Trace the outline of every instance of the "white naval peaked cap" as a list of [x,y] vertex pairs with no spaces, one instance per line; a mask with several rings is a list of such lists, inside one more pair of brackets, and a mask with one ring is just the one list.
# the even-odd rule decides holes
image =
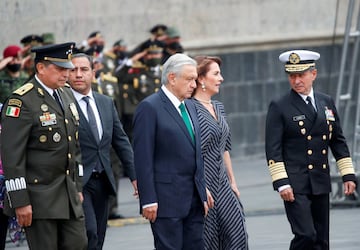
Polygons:
[[319,59],[320,58],[320,54],[316,52],[307,50],[292,50],[284,52],[278,57],[280,61],[285,63],[285,71],[288,73],[298,73],[303,72],[309,69],[310,67],[315,66],[315,61]]

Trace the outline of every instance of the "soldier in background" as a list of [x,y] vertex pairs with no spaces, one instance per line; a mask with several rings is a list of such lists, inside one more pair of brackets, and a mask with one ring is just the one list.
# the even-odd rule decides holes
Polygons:
[[126,42],[122,39],[121,39],[117,41],[116,41],[113,46],[114,52],[116,55],[115,63],[115,67],[113,73],[115,76],[117,72],[119,72],[129,58],[129,54]]
[[29,76],[21,69],[22,63],[22,50],[20,46],[14,45],[10,45],[5,48],[3,52],[3,58],[0,63],[0,103],[3,103],[10,94],[14,90],[20,87],[27,80]]
[[82,52],[92,56],[95,58],[100,57],[105,45],[105,41],[104,38],[100,32],[101,31],[94,31],[89,35],[87,39],[82,41],[81,44],[77,45],[77,49],[75,50],[78,52]]
[[43,42],[43,38],[40,36],[35,34],[31,34],[24,37],[20,40],[20,42],[23,46],[23,57],[24,57],[22,65],[23,70],[31,77],[34,75],[34,70],[35,68],[34,63],[35,53],[31,53],[31,49],[37,46],[41,46]]
[[163,55],[163,50],[162,43],[156,40],[151,42],[147,43],[147,47],[142,51],[129,58],[122,69],[117,73],[116,77],[118,78],[120,95],[121,118],[125,131],[132,140],[132,118],[138,103],[152,93],[157,92],[160,87],[161,71],[161,62]]
[[165,47],[162,62],[163,63],[172,55],[176,53],[182,53],[185,51],[184,50],[180,42],[181,42],[181,37],[180,33],[177,28],[173,27],[169,27],[166,29],[164,41],[165,45]]
[[162,43],[161,47],[165,47],[164,38],[165,40],[167,36],[166,35],[167,26],[163,24],[156,24],[158,25],[153,26],[149,31],[151,35],[149,36],[151,37],[138,45],[131,53],[131,55],[134,55],[143,51],[150,46],[148,45],[155,41],[157,41],[160,43]]

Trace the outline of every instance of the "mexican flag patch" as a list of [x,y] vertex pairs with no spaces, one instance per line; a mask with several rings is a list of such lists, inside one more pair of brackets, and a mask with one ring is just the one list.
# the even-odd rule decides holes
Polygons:
[[20,108],[18,107],[16,107],[8,106],[6,110],[6,116],[17,117],[19,117],[20,112]]

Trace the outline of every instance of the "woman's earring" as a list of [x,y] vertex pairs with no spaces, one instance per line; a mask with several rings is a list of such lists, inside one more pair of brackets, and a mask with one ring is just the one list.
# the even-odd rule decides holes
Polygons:
[[204,83],[201,83],[201,87],[203,91],[206,91],[206,87]]

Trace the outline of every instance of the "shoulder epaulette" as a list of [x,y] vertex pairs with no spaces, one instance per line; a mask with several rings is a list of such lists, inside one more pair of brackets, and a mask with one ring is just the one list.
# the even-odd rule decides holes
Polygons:
[[69,83],[65,83],[64,87],[71,88],[70,84]]
[[33,83],[29,83],[31,82],[27,83],[22,86],[13,92],[13,93],[21,96],[25,94],[31,90],[34,86]]

